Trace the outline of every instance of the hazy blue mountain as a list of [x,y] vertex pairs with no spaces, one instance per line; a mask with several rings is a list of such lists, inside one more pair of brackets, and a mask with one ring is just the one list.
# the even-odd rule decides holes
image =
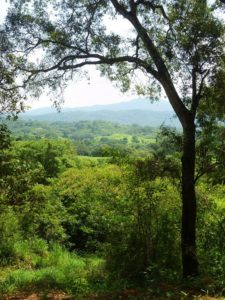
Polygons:
[[117,104],[103,105],[97,105],[89,107],[75,108],[62,108],[60,113],[54,108],[42,108],[30,111],[24,114],[22,118],[27,120],[28,119],[41,121],[56,122],[60,121],[63,122],[76,122],[84,120],[92,121],[97,120],[109,121],[124,124],[136,124],[144,126],[152,126],[157,127],[163,124],[173,126],[179,127],[178,119],[174,118],[174,114],[171,108],[169,103],[165,101],[161,101],[156,103],[152,103],[148,100],[144,99],[136,99],[126,102],[122,102]]
[[150,100],[144,99],[135,99],[130,101],[117,103],[116,104],[100,105],[96,105],[88,107],[83,107],[78,109],[81,110],[89,111],[106,110],[115,111],[126,110],[140,110],[159,111],[172,111],[171,105],[166,101],[160,101],[152,103],[151,102]]
[[122,124],[137,124],[143,126],[149,126],[158,127],[163,123],[167,125],[179,127],[178,120],[173,118],[173,113],[167,112],[157,112],[138,110],[125,110],[123,111],[78,111],[70,111],[58,113],[45,114],[39,115],[28,115],[22,118],[28,120],[26,119],[41,121],[55,122],[59,121],[64,122],[76,122],[84,120],[88,120],[91,121],[96,120],[100,120],[109,121]]
[[[112,111],[129,110],[133,110],[164,111],[172,111],[171,105],[166,101],[158,101],[153,103],[152,104],[150,100],[144,99],[133,99],[133,100],[125,102],[115,103],[116,104],[98,105],[90,106],[73,108],[63,107],[62,105],[61,112],[76,111],[103,111],[108,110]],[[40,115],[47,114],[56,113],[56,109],[52,107],[48,107],[44,108],[41,108],[28,111],[26,114],[33,115]]]

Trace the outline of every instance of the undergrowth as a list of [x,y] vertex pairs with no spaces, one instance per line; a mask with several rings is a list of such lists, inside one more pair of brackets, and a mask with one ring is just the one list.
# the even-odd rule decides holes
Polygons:
[[[49,249],[45,242],[41,240],[32,243],[27,241],[18,243],[15,246],[15,252],[14,263],[9,267],[2,268],[0,272],[0,295],[12,294],[19,291],[36,290],[60,290],[70,294],[77,295],[90,292],[98,288],[101,281],[105,281],[104,260],[93,256],[85,257],[81,257],[74,253],[69,252],[58,245],[52,245]],[[38,249],[36,247],[38,243]]]

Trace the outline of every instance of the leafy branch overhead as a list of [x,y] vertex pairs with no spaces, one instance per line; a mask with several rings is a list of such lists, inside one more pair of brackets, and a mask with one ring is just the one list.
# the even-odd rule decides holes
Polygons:
[[[173,99],[171,103],[175,111],[179,115],[185,114],[188,108],[195,114],[207,80],[212,74],[222,51],[222,46],[218,47],[218,39],[222,38],[223,27],[213,15],[211,7],[205,7],[204,1],[192,1],[188,4],[184,1],[172,1],[166,4],[160,1],[115,1],[94,0],[86,1],[34,1],[29,4],[25,1],[12,1],[13,5],[9,12],[5,29],[13,50],[13,54],[17,57],[13,70],[20,73],[20,85],[34,90],[38,95],[43,88],[48,87],[56,90],[63,85],[85,66],[98,65],[102,72],[114,80],[118,79],[125,90],[133,84],[132,74],[140,70],[162,85],[169,99]],[[121,15],[131,25],[126,34],[121,34],[119,30],[111,30],[107,25],[111,18],[116,25]],[[196,24],[202,28],[201,32],[196,29]]]
[[15,81],[18,72],[16,70],[14,66],[12,68],[12,64],[16,61],[14,59],[14,55],[11,54],[9,50],[11,46],[4,32],[0,31],[0,56],[1,54],[0,63],[0,118],[4,114],[11,114],[15,116],[24,109],[24,105],[23,100],[25,97],[21,94]]

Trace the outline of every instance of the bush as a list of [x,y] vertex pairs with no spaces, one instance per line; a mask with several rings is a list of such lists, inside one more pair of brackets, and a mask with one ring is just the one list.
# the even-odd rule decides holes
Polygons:
[[199,210],[197,226],[198,241],[199,257],[200,255],[201,264],[203,267],[202,272],[214,280],[211,280],[212,286],[217,285],[224,289],[225,283],[225,255],[224,257],[225,249],[225,205],[224,198],[225,188],[223,185],[211,186],[207,184],[207,187],[203,182],[198,188]]
[[122,277],[131,280],[139,280],[143,281],[144,277],[154,277],[156,274],[155,270],[163,269],[165,272],[180,273],[180,240],[181,206],[179,194],[174,186],[166,179],[155,178],[155,180],[138,182],[130,187],[128,196],[132,202],[132,219],[132,223],[126,224],[129,226],[123,227],[117,224],[118,228],[110,238],[111,242],[108,248],[108,252],[107,265],[111,271],[118,274]]
[[21,238],[21,234],[18,217],[16,215],[10,207],[1,207],[2,211],[0,214],[0,265],[5,265],[13,261],[13,260],[15,256],[15,250],[14,246],[16,242],[18,242]]

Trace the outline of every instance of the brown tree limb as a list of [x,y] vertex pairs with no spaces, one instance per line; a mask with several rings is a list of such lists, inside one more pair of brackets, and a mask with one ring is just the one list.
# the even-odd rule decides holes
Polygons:
[[180,121],[185,128],[190,119],[190,112],[185,106],[180,98],[176,89],[174,85],[168,70],[162,57],[158,50],[154,44],[147,31],[140,22],[136,14],[132,11],[127,11],[124,6],[123,6],[116,0],[110,0],[117,12],[129,21],[133,25],[144,44],[146,49],[150,55],[153,60],[158,71],[159,76],[155,78],[162,84],[170,102]]

